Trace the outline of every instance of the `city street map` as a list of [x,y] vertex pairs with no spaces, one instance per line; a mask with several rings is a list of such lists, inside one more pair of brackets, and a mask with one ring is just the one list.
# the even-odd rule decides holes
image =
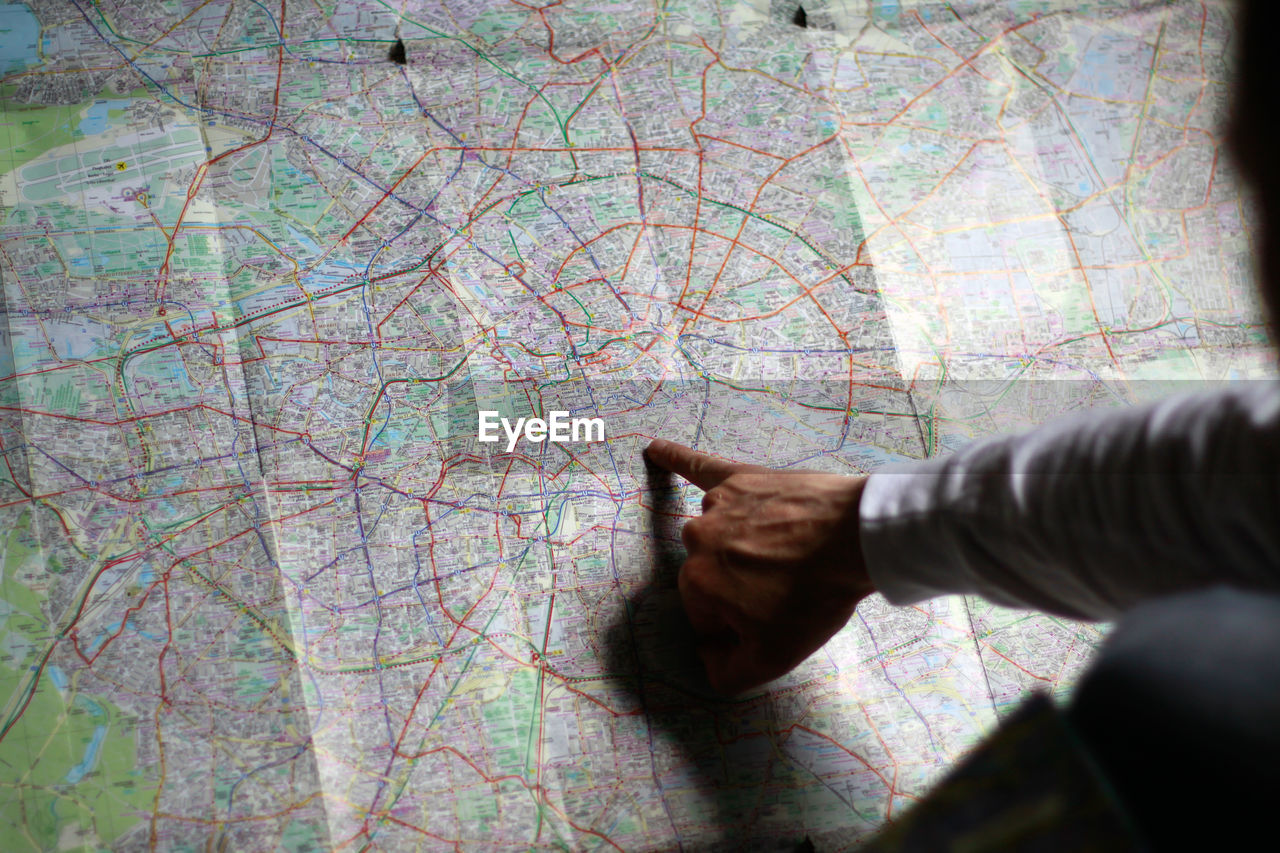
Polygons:
[[[722,0],[0,0],[0,846],[5,850],[738,850],[851,850],[904,812],[1033,689],[1064,698],[1106,629],[954,596],[896,608],[874,595],[828,645],[783,679],[732,700],[708,688],[679,608],[680,524],[700,510],[698,489],[645,466],[641,450],[658,435],[739,461],[858,475],[1093,406],[1122,406],[1184,386],[1265,376],[1273,362],[1253,287],[1254,214],[1224,145],[1235,24],[1227,2],[797,2]],[[603,439],[480,442],[479,417],[599,419]]]

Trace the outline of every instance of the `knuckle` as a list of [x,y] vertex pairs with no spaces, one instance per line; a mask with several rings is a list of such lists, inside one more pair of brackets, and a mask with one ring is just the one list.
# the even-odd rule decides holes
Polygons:
[[693,550],[706,542],[705,532],[699,519],[692,519],[686,522],[681,531],[681,537],[686,549]]
[[677,586],[680,593],[686,602],[693,598],[705,598],[709,593],[709,582],[706,565],[696,560],[688,560],[682,567],[677,578]]

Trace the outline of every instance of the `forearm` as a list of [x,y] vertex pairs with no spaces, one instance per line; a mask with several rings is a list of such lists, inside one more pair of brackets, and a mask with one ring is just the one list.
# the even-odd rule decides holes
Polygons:
[[874,473],[867,482],[859,510],[861,546],[873,584],[892,602],[902,604],[945,593],[976,593],[1001,603],[1085,618],[1110,618],[1144,597],[1223,581],[1257,588],[1280,586],[1280,393],[1272,384],[1210,394],[1179,396],[1149,407],[1066,418],[1024,435],[979,443],[947,457]]

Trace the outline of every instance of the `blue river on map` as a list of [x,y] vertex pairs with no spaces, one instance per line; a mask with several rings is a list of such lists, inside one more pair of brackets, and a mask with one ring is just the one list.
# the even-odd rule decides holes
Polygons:
[[284,226],[294,241],[314,257],[318,257],[323,254],[323,250],[316,242],[285,221]]

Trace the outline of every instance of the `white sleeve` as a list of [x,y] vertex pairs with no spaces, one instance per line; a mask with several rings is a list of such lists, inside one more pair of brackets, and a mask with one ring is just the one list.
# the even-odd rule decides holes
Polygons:
[[859,510],[861,543],[871,581],[892,604],[904,604],[945,593],[977,594],[1005,605],[1034,608],[1078,618],[1109,619],[1144,597],[1219,582],[1249,587],[1280,588],[1280,385],[1268,382],[1219,392],[1175,396],[1149,407],[1080,415],[1053,422],[1027,434],[977,443],[949,456],[873,472],[866,483]]

